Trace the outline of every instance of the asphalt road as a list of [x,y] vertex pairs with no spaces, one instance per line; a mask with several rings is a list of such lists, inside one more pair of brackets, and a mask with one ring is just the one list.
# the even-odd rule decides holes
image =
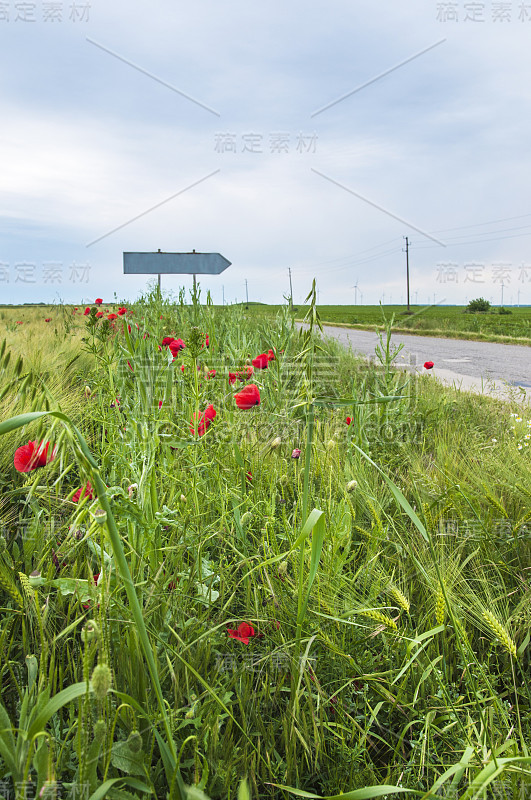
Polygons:
[[[506,344],[395,334],[391,340],[391,344],[397,346],[403,342],[404,347],[396,359],[395,364],[426,373],[423,364],[427,361],[434,361],[434,367],[430,372],[433,377],[462,390],[480,392],[504,399],[512,398],[531,401],[531,347]],[[326,336],[333,337],[357,353],[369,358],[373,357],[379,340],[375,332],[341,328],[325,325],[323,329]]]

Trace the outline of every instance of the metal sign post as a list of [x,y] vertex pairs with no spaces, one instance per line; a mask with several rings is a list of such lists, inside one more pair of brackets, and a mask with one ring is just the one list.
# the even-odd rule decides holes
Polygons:
[[231,265],[231,262],[219,253],[199,253],[194,250],[188,253],[162,253],[160,249],[156,252],[123,252],[123,274],[149,274],[158,276],[158,290],[160,295],[161,287],[161,274],[189,274],[193,275],[194,294],[196,289],[196,275],[218,275]]

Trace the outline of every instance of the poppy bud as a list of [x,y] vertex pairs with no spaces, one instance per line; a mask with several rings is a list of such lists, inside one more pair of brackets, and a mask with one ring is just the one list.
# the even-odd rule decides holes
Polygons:
[[295,448],[292,452],[291,456],[293,459],[297,459],[299,458],[301,454],[301,450],[297,448]]
[[185,504],[187,503],[187,499],[185,495],[181,493],[180,498],[181,503]]
[[327,450],[331,451],[332,450],[335,448],[336,444],[335,440],[331,439],[327,444]]
[[139,753],[142,748],[142,738],[140,734],[137,730],[133,730],[130,734],[127,740],[127,744],[132,753]]
[[240,521],[242,528],[246,528],[250,523],[252,519],[252,513],[248,511],[243,514]]
[[250,366],[251,364],[251,359],[249,358],[247,358],[245,362],[246,365]]
[[106,524],[105,523],[107,519],[107,512],[103,509],[99,508],[101,509],[96,509],[93,514],[94,520],[100,525]]
[[282,578],[286,576],[288,567],[287,561],[284,561],[279,564],[278,571],[278,576]]
[[289,484],[289,479],[287,475],[282,475],[280,482],[283,487],[287,487]]
[[98,701],[103,703],[112,683],[112,676],[110,668],[105,664],[98,664],[93,671],[91,679],[93,691]]
[[87,398],[91,396],[92,393],[90,388],[89,386],[85,386],[84,393]]
[[357,488],[358,484],[356,480],[351,480],[347,485],[347,491],[350,492]]
[[98,719],[94,725],[93,730],[94,739],[98,741],[102,741],[107,729],[107,725],[103,719]]
[[280,437],[276,437],[271,443],[271,449],[277,449],[281,446],[282,442]]

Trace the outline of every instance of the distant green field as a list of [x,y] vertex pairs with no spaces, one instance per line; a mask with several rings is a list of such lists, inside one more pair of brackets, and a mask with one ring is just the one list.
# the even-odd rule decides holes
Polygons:
[[[383,324],[383,313],[388,320],[394,315],[394,330],[416,334],[420,334],[492,341],[516,341],[522,344],[531,344],[531,306],[506,308],[506,313],[500,313],[497,307],[486,313],[465,313],[465,306],[411,306],[412,313],[408,316],[405,306],[386,306],[336,305],[324,305],[318,307],[321,320],[333,324],[343,324],[364,329]],[[249,305],[249,311],[257,315],[269,314],[278,311],[282,306]],[[294,315],[301,320],[307,312],[308,306],[294,306]]]
[[[394,316],[393,330],[412,334],[524,344],[531,345],[531,306],[509,307],[502,314],[497,306],[486,313],[465,313],[465,306],[411,306],[411,314],[407,314],[405,306],[333,305],[322,305],[317,307],[322,322],[349,326],[362,329],[371,329],[375,326],[384,324],[384,317],[388,319]],[[65,321],[69,327],[80,318],[82,309],[74,316],[72,306],[28,305],[21,306],[0,306],[0,327],[3,323],[15,331],[17,320],[36,320],[48,316]],[[248,306],[241,304],[248,314],[260,318],[276,314],[283,306],[249,302]],[[303,319],[309,306],[294,306],[293,312],[295,319]]]

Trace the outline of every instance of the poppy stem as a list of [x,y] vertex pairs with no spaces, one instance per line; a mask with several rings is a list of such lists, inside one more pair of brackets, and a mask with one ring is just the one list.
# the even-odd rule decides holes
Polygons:
[[313,436],[314,422],[314,407],[313,402],[310,402],[307,407],[307,437],[305,455],[305,463],[303,481],[303,494],[302,517],[303,524],[307,517],[308,507],[309,483],[309,479],[311,464],[311,452]]

